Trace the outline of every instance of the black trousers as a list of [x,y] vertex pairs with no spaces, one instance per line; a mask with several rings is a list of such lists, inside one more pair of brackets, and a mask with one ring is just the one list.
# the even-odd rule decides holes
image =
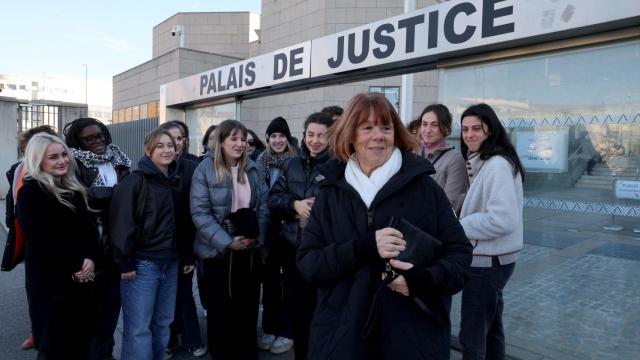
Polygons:
[[221,258],[207,259],[203,261],[203,282],[206,295],[208,313],[207,322],[207,339],[209,350],[213,359],[233,359],[244,360],[257,359],[258,354],[257,343],[257,324],[260,287],[261,257],[259,251],[255,250],[245,251],[227,251]]
[[179,270],[178,283],[176,305],[174,321],[171,326],[171,334],[168,347],[172,348],[177,346],[177,335],[182,333],[182,345],[187,348],[196,347],[202,345],[202,340],[195,302],[193,295],[193,275],[195,271],[188,274],[183,274],[180,268]]
[[91,344],[91,359],[102,360],[105,356],[112,355],[113,348],[115,344],[114,337],[114,333],[117,326],[119,316],[121,308],[120,293],[120,275],[111,259],[105,258],[101,262],[100,274],[95,278],[96,284],[98,313],[97,324],[97,336],[93,337]]
[[294,293],[292,290],[292,280],[297,269],[295,267],[295,250],[291,247],[287,246],[281,242],[272,245],[269,257],[266,258],[263,279],[263,288],[262,303],[263,307],[262,326],[264,333],[289,338],[293,338],[294,306]]
[[306,281],[294,265],[291,272],[291,289],[293,300],[294,317],[293,320],[293,335],[295,358],[297,360],[303,360],[307,359],[309,345],[309,339],[310,327],[317,301],[317,290]]

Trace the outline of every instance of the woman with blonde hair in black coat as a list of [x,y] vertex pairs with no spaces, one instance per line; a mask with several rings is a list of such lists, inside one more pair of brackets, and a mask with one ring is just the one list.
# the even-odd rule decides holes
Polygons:
[[47,134],[38,134],[31,139],[26,149],[24,164],[25,178],[17,199],[17,217],[25,236],[26,244],[25,271],[33,338],[39,359],[54,360],[83,360],[89,357],[91,335],[95,335],[95,300],[89,283],[93,281],[95,266],[94,262],[98,249],[98,232],[87,204],[87,197],[85,189],[75,176],[75,163],[68,148],[60,138]]

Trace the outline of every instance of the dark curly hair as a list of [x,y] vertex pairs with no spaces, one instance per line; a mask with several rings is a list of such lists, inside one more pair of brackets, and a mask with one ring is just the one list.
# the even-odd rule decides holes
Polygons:
[[105,139],[105,145],[108,145],[112,143],[112,138],[110,133],[107,127],[103,123],[96,119],[87,117],[88,118],[80,118],[76,119],[69,123],[64,126],[63,133],[67,146],[78,149],[85,150],[84,145],[80,137],[80,134],[84,128],[95,125],[99,127],[103,134]]

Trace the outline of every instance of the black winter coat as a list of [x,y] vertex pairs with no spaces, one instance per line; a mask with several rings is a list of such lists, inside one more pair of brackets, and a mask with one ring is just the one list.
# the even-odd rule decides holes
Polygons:
[[15,218],[16,220],[15,211],[15,200],[13,194],[14,181],[15,173],[18,167],[23,162],[17,162],[10,167],[10,169],[5,173],[9,184],[9,189],[5,199],[5,203],[6,207],[5,212],[5,223],[8,229],[7,238],[2,260],[1,269],[3,271],[11,271],[17,264],[23,260],[24,255],[23,253],[16,256],[16,237]]
[[81,270],[85,257],[95,261],[98,244],[98,231],[93,225],[92,216],[79,193],[67,198],[75,207],[75,211],[62,204],[36,179],[26,179],[17,199],[16,215],[25,234],[26,246],[25,266],[26,288],[29,301],[29,311],[36,348],[50,355],[52,359],[77,359],[75,351],[82,352],[82,348],[89,344],[88,337],[95,333],[95,298],[90,283],[79,283],[72,280],[72,275]]
[[[460,291],[467,280],[467,271],[470,265],[472,248],[443,191],[429,176],[435,170],[427,161],[412,154],[403,153],[402,168],[379,191],[368,209],[354,188],[346,182],[344,175],[346,164],[331,159],[321,170],[326,179],[322,180],[320,194],[316,199],[309,223],[306,227],[297,254],[298,267],[302,275],[313,285],[319,288],[317,306],[311,327],[309,359],[449,359],[449,327],[442,320],[448,321],[450,296]],[[413,299],[394,292],[382,284],[381,275],[384,270],[384,262],[378,255],[374,232],[387,226],[392,215],[400,216],[443,242],[443,248],[429,268],[415,267],[404,273],[411,295],[416,296],[429,307],[434,317],[429,317],[418,307]],[[370,310],[375,321],[373,331],[365,338],[363,332]],[[372,307],[376,293],[376,307]]]
[[[110,259],[109,234],[109,225],[108,223],[110,203],[113,195],[114,187],[103,186],[97,187],[91,187],[99,173],[99,169],[85,166],[81,161],[76,161],[77,166],[76,175],[80,181],[86,188],[90,208],[95,210],[96,221],[100,221],[103,235],[100,239],[100,247],[101,251],[99,254],[97,268],[101,268],[106,265],[104,261]],[[118,183],[131,173],[128,166],[116,166],[115,169],[117,175]]]
[[300,221],[296,217],[297,214],[293,206],[294,201],[301,200],[312,197],[316,197],[319,192],[319,185],[318,178],[320,165],[324,164],[330,157],[328,149],[316,157],[309,157],[308,150],[304,149],[301,154],[289,160],[285,166],[284,170],[270,192],[269,199],[269,207],[272,213],[282,220],[281,235],[286,242],[294,247],[298,246],[302,233],[299,225]]
[[[165,176],[146,155],[139,161],[138,169],[116,186],[110,208],[110,242],[115,263],[120,273],[134,271],[136,257],[155,258],[180,257],[182,265],[194,264],[193,243],[195,233],[189,211],[189,187],[193,169],[182,165],[189,160],[174,162],[169,169],[169,176]],[[143,185],[143,175],[146,180],[146,197],[138,203],[138,199]],[[136,218],[137,206],[144,205],[142,224]],[[141,229],[142,235],[138,236]]]

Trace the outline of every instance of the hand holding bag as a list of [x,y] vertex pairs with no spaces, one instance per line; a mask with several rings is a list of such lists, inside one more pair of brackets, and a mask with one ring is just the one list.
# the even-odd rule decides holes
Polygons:
[[442,246],[442,242],[436,238],[415,226],[405,219],[397,216],[392,216],[388,226],[401,232],[406,243],[405,249],[394,259],[414,264],[415,266],[428,267],[431,263],[437,253]]

